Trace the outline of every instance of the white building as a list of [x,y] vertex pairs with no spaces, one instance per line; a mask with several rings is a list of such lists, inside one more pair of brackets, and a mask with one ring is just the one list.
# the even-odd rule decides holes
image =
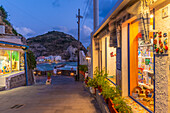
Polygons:
[[80,51],[79,55],[80,61],[80,65],[88,65],[88,63],[86,59],[86,55],[85,55],[84,51]]

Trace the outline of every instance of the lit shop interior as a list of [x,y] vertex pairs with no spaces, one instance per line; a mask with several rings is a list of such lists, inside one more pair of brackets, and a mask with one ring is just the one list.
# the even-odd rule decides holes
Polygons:
[[[0,76],[1,78],[3,77],[7,77],[11,75],[19,72],[24,71],[24,51],[20,51],[8,50],[0,50]],[[0,81],[1,82],[1,86],[2,84],[4,82]],[[0,79],[1,80],[4,80],[2,79]]]
[[[153,32],[149,32],[148,35],[149,36],[148,39],[144,39],[147,37],[141,35],[143,35],[144,34],[139,31],[140,27],[142,26],[139,21],[134,21],[130,23],[129,27],[130,31],[129,36],[129,43],[130,59],[129,57],[130,63],[130,72],[129,77],[130,75],[130,96],[132,97],[143,105],[148,109],[152,111],[154,111],[154,56],[153,36]],[[150,26],[154,25],[153,24],[153,22],[151,18],[150,20]]]

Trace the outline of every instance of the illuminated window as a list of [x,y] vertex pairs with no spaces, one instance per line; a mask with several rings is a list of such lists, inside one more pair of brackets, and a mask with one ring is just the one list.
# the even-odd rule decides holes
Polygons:
[[6,50],[0,50],[0,75],[6,74],[11,72],[11,67],[10,69],[11,65],[10,67],[11,63],[10,61],[11,59],[10,51]]
[[15,71],[19,71],[19,52],[17,51],[12,51],[12,71],[14,72]]
[[141,33],[138,31],[139,25],[139,21],[130,23],[130,41],[129,39],[130,51],[130,96],[131,96],[146,107],[147,108],[152,111],[154,111],[154,73],[153,68],[154,68],[153,49],[153,33],[149,33],[149,39],[147,40],[145,40]]

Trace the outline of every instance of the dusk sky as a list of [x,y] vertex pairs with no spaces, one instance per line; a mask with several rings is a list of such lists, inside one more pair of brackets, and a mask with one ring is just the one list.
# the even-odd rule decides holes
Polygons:
[[[77,20],[76,15],[79,7],[81,11],[81,15],[85,18],[81,19],[81,35],[80,40],[86,48],[90,43],[90,33],[92,32],[93,26],[93,0],[0,0],[0,4],[5,8],[9,15],[9,20],[17,31],[21,34],[27,38],[28,38],[43,34],[53,30],[61,31],[67,33],[71,35],[77,39]],[[111,9],[113,7],[117,0],[99,0],[99,10],[100,22],[101,22]]]

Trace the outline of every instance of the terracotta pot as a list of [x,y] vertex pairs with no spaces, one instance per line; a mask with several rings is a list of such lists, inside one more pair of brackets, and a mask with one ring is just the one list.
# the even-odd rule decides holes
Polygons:
[[83,75],[85,78],[85,72],[84,72],[80,70],[79,69],[79,73]]
[[111,99],[109,97],[108,102],[108,106],[111,113],[118,113],[118,112],[114,107],[114,105]]
[[94,88],[95,90],[95,96],[96,94],[96,88]]
[[106,103],[107,105],[109,100],[108,97],[106,100],[104,97],[104,99]]
[[88,80],[85,80],[85,84],[87,85]]
[[47,77],[47,79],[51,79],[51,77]]
[[101,86],[98,86],[99,93],[100,92],[102,92],[102,90]]

